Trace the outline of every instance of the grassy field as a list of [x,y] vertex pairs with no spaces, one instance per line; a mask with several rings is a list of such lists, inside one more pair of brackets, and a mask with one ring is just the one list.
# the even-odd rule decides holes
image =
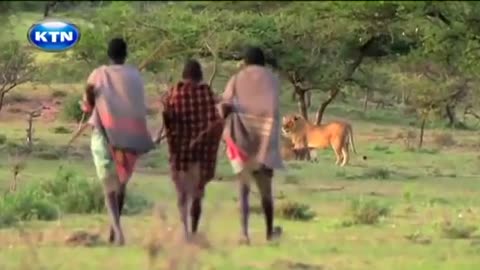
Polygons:
[[[182,269],[174,263],[187,260],[193,264],[183,269],[427,269],[455,269],[474,270],[480,267],[480,241],[476,230],[480,222],[480,185],[476,176],[479,157],[476,150],[480,144],[474,132],[462,131],[428,130],[425,150],[415,151],[406,149],[403,141],[395,138],[408,128],[397,124],[404,121],[366,121],[353,110],[346,111],[339,106],[331,108],[333,113],[353,122],[358,155],[354,156],[350,165],[344,168],[335,167],[332,150],[319,151],[319,163],[288,161],[286,170],[279,171],[275,179],[276,207],[282,210],[293,203],[306,204],[316,215],[310,220],[296,220],[283,213],[277,215],[276,223],[283,228],[284,234],[278,242],[269,244],[264,241],[263,217],[255,210],[251,220],[252,246],[248,247],[238,245],[240,230],[236,187],[228,164],[222,151],[218,169],[218,179],[208,186],[201,229],[204,240],[198,245],[186,246],[179,240],[178,223],[174,189],[168,177],[165,144],[143,158],[130,186],[131,191],[156,204],[157,214],[160,205],[168,219],[160,220],[148,206],[142,212],[124,217],[127,242],[126,248],[113,248],[105,244],[108,220],[105,214],[67,214],[54,221],[29,221],[0,229],[0,269]],[[44,150],[31,153],[19,178],[19,190],[32,184],[53,178],[60,166],[71,168],[86,180],[95,177],[88,149],[88,133],[75,144],[74,155],[46,159],[41,155],[65,144],[71,134],[57,134],[52,130],[60,126],[73,130],[76,126],[59,121],[47,122],[37,120],[35,144]],[[12,156],[5,153],[9,143],[23,144],[25,121],[20,119],[0,122],[0,133],[6,136],[0,160],[0,187],[6,191],[11,181]],[[69,246],[64,239],[79,230],[101,235],[99,240],[94,241],[93,246]],[[259,209],[258,196],[252,194],[252,208]],[[444,136],[455,142],[441,148]],[[378,217],[376,224],[362,224]],[[150,126],[157,126],[156,119],[151,119]],[[366,155],[368,160],[362,160],[361,155]],[[351,206],[357,201],[358,209]],[[386,113],[381,118],[391,117]],[[158,255],[151,255],[158,249]],[[334,118],[330,113],[328,119]]]
[[[353,125],[358,155],[354,155],[349,166],[342,168],[334,166],[334,155],[330,149],[318,151],[319,163],[287,161],[285,170],[276,172],[275,183],[276,208],[280,210],[276,217],[276,225],[283,227],[283,237],[275,243],[265,243],[263,218],[259,213],[259,197],[252,193],[251,247],[238,245],[240,229],[236,187],[230,167],[221,151],[216,180],[207,187],[203,218],[200,227],[202,238],[198,245],[184,245],[180,239],[175,190],[169,178],[165,144],[143,158],[129,186],[131,194],[142,197],[155,206],[142,208],[141,212],[123,217],[123,224],[126,234],[127,246],[120,248],[109,247],[105,242],[108,230],[108,219],[105,213],[89,214],[62,214],[58,219],[50,221],[31,220],[2,227],[4,217],[0,210],[0,270],[48,269],[83,270],[106,269],[132,270],[145,269],[219,269],[244,270],[248,269],[399,270],[480,270],[480,187],[478,169],[480,141],[475,131],[455,131],[439,129],[427,129],[424,150],[408,150],[405,140],[398,137],[414,129],[411,118],[402,116],[399,111],[379,110],[362,113],[359,107],[337,102],[327,109],[326,121],[339,118],[349,120]],[[47,182],[54,178],[60,166],[72,169],[83,181],[96,180],[89,150],[89,133],[82,137],[67,156],[60,151],[77,125],[63,122],[59,117],[52,121],[41,118],[35,121],[34,150],[25,161],[25,167],[18,176],[18,193],[37,183]],[[12,183],[16,148],[22,148],[25,143],[25,115],[7,106],[0,114],[0,193],[4,194]],[[35,101],[51,101],[53,91],[61,91],[67,94],[80,93],[82,85],[61,84],[43,85],[24,84],[9,98],[15,104],[14,108],[31,109],[39,105]],[[14,31],[16,39],[24,39],[30,23],[40,18],[39,14],[24,13],[25,18],[11,18],[18,21]],[[81,231],[101,237],[86,243],[67,243],[66,239]],[[282,93],[282,113],[295,111],[295,103],[291,101],[289,90]],[[290,207],[308,216],[302,219],[296,219],[286,212]],[[216,83],[218,92],[224,86],[227,71]],[[50,61],[52,55],[39,53],[36,61]],[[149,124],[153,129],[160,124],[153,116]],[[156,92],[150,84],[147,90],[153,100]],[[66,128],[69,132],[59,132],[59,127]],[[179,262],[191,262],[182,268]],[[408,142],[415,146],[417,140]],[[158,218],[161,212],[166,218]]]

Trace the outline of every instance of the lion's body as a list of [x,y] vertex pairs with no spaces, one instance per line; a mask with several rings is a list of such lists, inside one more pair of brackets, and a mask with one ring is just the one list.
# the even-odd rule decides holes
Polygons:
[[298,158],[298,155],[295,150],[294,145],[290,140],[284,137],[281,137],[281,155],[283,160],[293,160]]
[[299,115],[291,115],[283,117],[282,125],[282,131],[284,135],[290,139],[294,146],[294,149],[300,149],[304,148],[304,144],[303,139],[306,137],[308,148],[321,149],[332,147],[335,153],[337,159],[336,162],[337,166],[341,161],[341,166],[347,165],[349,158],[349,145],[351,144],[354,151],[356,154],[356,151],[353,139],[353,131],[351,126],[348,122],[336,121],[321,125],[315,125],[309,122]]

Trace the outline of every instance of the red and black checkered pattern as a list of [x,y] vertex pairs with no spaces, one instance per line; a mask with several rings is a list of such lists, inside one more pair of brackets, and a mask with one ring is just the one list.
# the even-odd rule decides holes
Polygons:
[[223,129],[223,125],[217,125],[218,127],[203,135],[192,148],[189,144],[211,125],[219,121],[220,117],[215,107],[215,98],[213,93],[208,85],[203,83],[198,84],[194,82],[186,80],[178,83],[168,91],[167,95],[163,98],[164,108],[164,118],[170,157],[169,159],[171,169],[178,171],[186,171],[190,162],[199,162],[201,170],[201,181],[206,182],[212,179],[215,174],[217,155],[220,140]]

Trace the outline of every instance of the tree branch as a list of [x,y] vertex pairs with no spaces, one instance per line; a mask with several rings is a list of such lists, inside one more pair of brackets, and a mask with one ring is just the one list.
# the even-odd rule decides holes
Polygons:
[[214,65],[212,73],[208,82],[208,86],[209,84],[210,88],[212,88],[214,79],[216,75],[217,71],[217,64],[218,66],[217,55],[216,50],[213,49],[205,39],[205,44],[207,48],[213,57],[214,59]]

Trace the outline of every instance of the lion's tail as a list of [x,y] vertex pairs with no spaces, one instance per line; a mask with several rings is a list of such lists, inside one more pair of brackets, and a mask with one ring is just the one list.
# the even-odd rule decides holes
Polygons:
[[353,134],[353,130],[351,126],[349,126],[349,139],[352,146],[353,151],[356,155],[357,153],[356,148],[354,143]]

